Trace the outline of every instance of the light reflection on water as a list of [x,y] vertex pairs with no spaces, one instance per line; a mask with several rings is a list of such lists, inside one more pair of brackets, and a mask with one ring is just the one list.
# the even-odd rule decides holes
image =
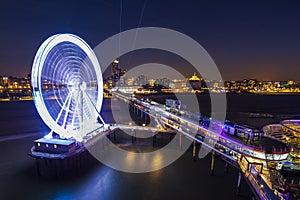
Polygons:
[[80,181],[76,180],[74,186],[69,185],[65,188],[62,184],[62,188],[50,199],[58,200],[81,199],[114,199],[114,190],[117,185],[116,180],[113,176],[113,172],[110,168],[101,165],[93,170],[86,176]]

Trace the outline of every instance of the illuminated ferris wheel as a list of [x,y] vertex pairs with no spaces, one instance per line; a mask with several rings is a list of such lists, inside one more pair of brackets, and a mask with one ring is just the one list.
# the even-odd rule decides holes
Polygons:
[[80,140],[91,128],[97,124],[97,119],[99,119],[104,123],[100,115],[100,110],[102,105],[103,95],[103,83],[101,69],[95,54],[86,42],[77,36],[70,34],[57,34],[47,39],[39,48],[35,57],[32,69],[32,78],[33,94],[37,110],[43,120],[49,127],[51,131],[65,138],[69,138],[73,137]]

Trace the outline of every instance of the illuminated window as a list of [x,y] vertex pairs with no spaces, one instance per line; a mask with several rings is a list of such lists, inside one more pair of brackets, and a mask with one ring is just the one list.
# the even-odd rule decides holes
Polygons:
[[46,144],[47,149],[48,148],[48,144]]
[[37,146],[40,147],[40,143],[37,143]]
[[54,144],[54,148],[57,148],[57,146],[58,145]]

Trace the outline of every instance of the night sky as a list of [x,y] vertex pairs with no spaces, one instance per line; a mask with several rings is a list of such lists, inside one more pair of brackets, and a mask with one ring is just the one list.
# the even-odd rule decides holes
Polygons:
[[[150,26],[170,28],[181,32],[191,37],[197,41],[207,50],[218,66],[222,75],[225,80],[232,79],[255,78],[261,80],[286,80],[290,79],[299,81],[300,67],[300,1],[279,1],[275,0],[269,1],[258,0],[244,1],[219,1],[207,0],[203,1],[175,0],[137,0],[133,1],[123,0],[122,31],[138,27],[142,11],[144,6],[144,12],[141,20],[140,27],[146,27]],[[34,56],[41,43],[52,34],[67,32],[76,34],[83,38],[93,47],[112,35],[119,33],[120,29],[120,0],[50,1],[13,1],[1,2],[0,9],[0,75],[26,76],[30,72]],[[123,65],[132,65],[136,57],[132,57],[130,62],[123,62]]]

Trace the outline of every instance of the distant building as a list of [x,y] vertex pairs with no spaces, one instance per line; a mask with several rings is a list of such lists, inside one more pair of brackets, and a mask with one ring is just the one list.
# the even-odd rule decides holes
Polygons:
[[183,92],[188,90],[188,88],[186,84],[186,81],[184,80],[172,80],[170,83],[170,89],[172,89],[177,92]]
[[190,83],[191,89],[192,89],[196,91],[196,90],[200,90],[201,88],[201,80],[196,74],[195,72],[193,75],[193,76],[188,79],[189,85]]
[[147,77],[143,75],[138,75],[140,76],[136,77],[134,84],[136,86],[140,86],[144,85],[148,83],[148,78]]
[[156,83],[157,82],[153,79],[149,79],[148,82],[148,83],[150,87],[154,87]]
[[[113,84],[111,85],[116,86],[116,84],[120,81],[121,77],[125,74],[125,70],[122,70],[122,69],[119,64],[119,61],[118,60],[114,60],[112,63],[112,73],[111,77]],[[122,86],[124,84],[123,82]]]
[[113,81],[117,82],[118,81],[120,76],[119,71],[120,71],[119,68],[119,62],[118,60],[114,60],[112,63],[112,75]]
[[135,81],[135,78],[133,77],[129,78],[128,77],[125,81],[127,82],[125,82],[126,86],[133,86]]
[[159,85],[163,86],[167,88],[171,87],[169,86],[171,81],[167,78],[162,78],[160,79],[156,79],[156,83]]

